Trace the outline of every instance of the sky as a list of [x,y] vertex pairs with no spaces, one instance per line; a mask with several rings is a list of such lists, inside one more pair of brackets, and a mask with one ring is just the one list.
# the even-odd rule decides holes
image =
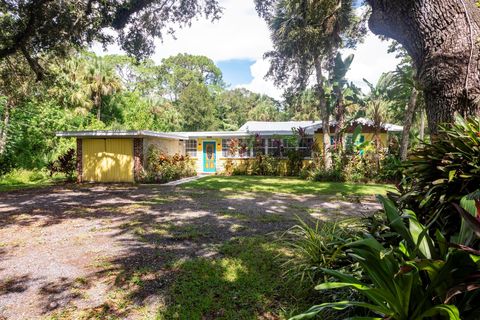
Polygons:
[[[156,39],[156,51],[152,58],[159,65],[162,59],[180,53],[186,53],[198,55],[204,55],[212,59],[223,72],[224,80],[230,88],[245,88],[255,92],[269,95],[280,100],[283,92],[281,88],[276,88],[271,80],[265,79],[270,63],[263,58],[264,53],[272,49],[272,44],[266,23],[256,13],[253,0],[224,0],[220,2],[224,9],[223,17],[218,21],[213,22],[203,19],[199,19],[193,22],[191,27],[177,30],[174,39],[168,36],[162,41]],[[354,53],[355,57],[347,78],[366,92],[367,87],[363,81],[364,77],[370,82],[375,83],[383,72],[394,70],[398,62],[392,54],[387,54],[388,42],[382,41],[372,33],[368,33],[363,43],[359,45],[354,51],[350,50],[344,53]],[[121,53],[117,46],[109,46],[106,52],[99,46],[94,46],[93,50],[100,54]]]

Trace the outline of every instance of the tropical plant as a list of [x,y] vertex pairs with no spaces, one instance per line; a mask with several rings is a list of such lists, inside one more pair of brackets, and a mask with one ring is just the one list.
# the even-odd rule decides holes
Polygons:
[[56,160],[51,162],[47,164],[47,168],[49,171],[51,176],[56,173],[64,173],[68,181],[73,181],[75,173],[76,167],[76,154],[75,149],[71,148],[63,154],[59,156]]
[[182,178],[196,175],[195,167],[194,163],[189,156],[185,156],[177,154],[171,156],[163,154],[162,151],[155,147],[151,147],[148,152],[146,169],[142,178],[146,182],[164,183]]
[[376,150],[380,150],[381,145],[380,138],[380,131],[388,118],[388,110],[392,102],[388,95],[392,80],[393,74],[391,73],[384,73],[375,85],[364,79],[364,81],[370,89],[370,92],[365,102],[366,106],[366,115],[373,121],[374,135],[373,140]]
[[351,288],[359,292],[366,299],[362,301],[345,301],[327,302],[314,306],[304,313],[291,319],[310,319],[324,310],[332,308],[341,310],[351,307],[358,307],[367,309],[381,317],[365,317],[361,319],[376,319],[409,320],[431,319],[442,316],[452,320],[467,319],[477,319],[480,312],[478,301],[480,285],[479,277],[480,271],[480,256],[472,254],[471,250],[449,249],[444,237],[438,231],[434,238],[430,237],[428,229],[418,222],[414,213],[409,211],[400,212],[390,200],[380,197],[391,229],[397,233],[401,240],[397,246],[388,248],[370,236],[346,245],[347,255],[360,264],[365,280],[333,269],[322,269],[323,272],[339,280],[341,282],[325,282],[316,286],[316,290],[329,290],[343,288]]
[[400,187],[401,196],[398,200],[400,204],[417,212],[421,221],[428,224],[434,224],[448,235],[452,235],[459,231],[460,225],[460,218],[452,208],[452,203],[459,203],[463,197],[477,190],[480,183],[480,118],[473,117],[466,120],[457,115],[455,124],[443,126],[439,130],[440,137],[431,143],[425,143],[423,147],[413,152],[410,160],[406,162],[404,170],[405,180]]
[[267,20],[274,46],[274,50],[264,55],[271,60],[271,66],[267,76],[272,77],[278,86],[288,87],[287,92],[300,92],[307,88],[311,75],[314,74],[316,82],[313,88],[318,102],[318,109],[323,125],[323,155],[325,168],[330,169],[331,165],[330,139],[329,135],[330,111],[328,107],[325,89],[325,69],[330,70],[332,62],[340,48],[354,46],[362,34],[364,21],[355,14],[352,4],[353,0],[341,1],[313,1],[291,0],[263,1],[256,0],[257,8],[260,14]]
[[285,245],[293,254],[282,263],[285,279],[290,280],[297,281],[308,284],[312,284],[316,283],[320,280],[327,280],[326,274],[324,274],[320,267],[348,270],[351,274],[354,272],[353,260],[345,254],[343,250],[345,245],[357,239],[360,234],[360,224],[358,219],[348,219],[341,221],[305,221],[297,216],[298,223],[283,234],[282,239]]
[[346,113],[346,105],[344,89],[345,91],[348,87],[348,82],[346,79],[346,75],[353,61],[354,55],[348,55],[344,60],[339,52],[335,58],[333,67],[330,73],[330,82],[332,86],[333,92],[336,101],[334,111],[335,109],[335,118],[336,122],[335,131],[335,145],[339,150],[343,149],[343,133],[345,121]]

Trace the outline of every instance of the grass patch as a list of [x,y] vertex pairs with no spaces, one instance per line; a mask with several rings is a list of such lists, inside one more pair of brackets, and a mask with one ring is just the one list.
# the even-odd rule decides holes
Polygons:
[[179,274],[169,291],[170,301],[167,306],[160,310],[158,315],[160,319],[256,319],[261,318],[270,319],[284,319],[293,314],[300,308],[302,310],[308,306],[300,306],[294,301],[293,296],[298,296],[297,288],[287,287],[282,279],[276,258],[283,250],[279,243],[259,237],[241,238],[223,244],[220,248],[221,258],[211,259],[200,258],[185,261],[178,266]]
[[0,177],[0,192],[12,191],[12,190],[33,188],[44,187],[52,185],[56,183],[64,181],[65,179],[64,175],[60,174],[56,174],[51,178],[46,172],[38,170],[30,170],[18,169],[20,170],[15,170],[7,174]]
[[303,180],[298,178],[286,177],[241,176],[209,176],[183,184],[181,188],[192,189],[206,189],[223,191],[228,192],[258,192],[281,193],[308,194],[342,195],[347,196],[357,195],[362,196],[380,194],[385,194],[389,191],[394,191],[393,185],[379,184],[359,184],[335,182],[318,182]]
[[122,229],[131,229],[135,235],[139,237],[141,241],[151,243],[156,243],[168,238],[179,240],[192,240],[208,236],[208,231],[204,227],[193,225],[176,225],[172,223],[152,223],[148,224],[140,221],[131,221],[133,222],[126,223],[121,226]]

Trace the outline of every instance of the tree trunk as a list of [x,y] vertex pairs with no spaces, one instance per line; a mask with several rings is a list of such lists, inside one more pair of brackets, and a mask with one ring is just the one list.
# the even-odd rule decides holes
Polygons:
[[422,141],[424,141],[425,127],[425,111],[422,107],[421,111],[420,126],[419,139]]
[[322,153],[323,151],[324,168],[327,170],[331,169],[332,165],[332,160],[330,146],[330,119],[326,101],[324,87],[323,88],[324,81],[322,71],[322,59],[318,57],[315,60],[315,65],[317,86],[316,91],[318,96],[319,102],[319,110],[322,122],[323,140],[323,146]]
[[345,112],[346,110],[343,95],[341,88],[337,89],[336,90],[337,101],[336,110],[336,115],[335,138],[335,145],[338,150],[343,150],[343,146],[344,138],[343,132],[345,120]]
[[97,93],[94,100],[94,103],[97,107],[97,120],[100,121],[101,121],[101,107],[102,103],[101,98],[101,94],[99,93]]
[[431,134],[437,134],[439,124],[453,122],[455,111],[464,116],[471,115],[480,115],[480,106],[474,101],[480,97],[480,51],[476,43],[480,36],[480,10],[472,0],[416,0],[402,1],[380,0],[366,0],[373,7],[369,22],[370,29],[376,34],[385,36],[396,40],[404,46],[413,60],[417,70],[418,82],[424,91],[429,129]]
[[10,101],[7,101],[3,114],[2,121],[2,125],[0,129],[0,156],[1,154],[2,156],[5,151],[7,142],[8,130],[9,123],[10,119]]
[[405,114],[404,122],[401,141],[400,148],[400,159],[404,162],[407,158],[409,144],[409,140],[410,132],[417,103],[418,92],[416,88],[413,87],[407,107]]

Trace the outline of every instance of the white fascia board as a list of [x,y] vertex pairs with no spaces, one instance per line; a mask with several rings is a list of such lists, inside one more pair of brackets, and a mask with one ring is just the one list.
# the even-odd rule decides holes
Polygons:
[[174,133],[168,133],[148,131],[128,130],[92,130],[90,131],[65,131],[57,132],[56,135],[58,137],[66,137],[89,138],[102,138],[107,137],[116,138],[155,137],[169,139],[184,139],[188,137]]

